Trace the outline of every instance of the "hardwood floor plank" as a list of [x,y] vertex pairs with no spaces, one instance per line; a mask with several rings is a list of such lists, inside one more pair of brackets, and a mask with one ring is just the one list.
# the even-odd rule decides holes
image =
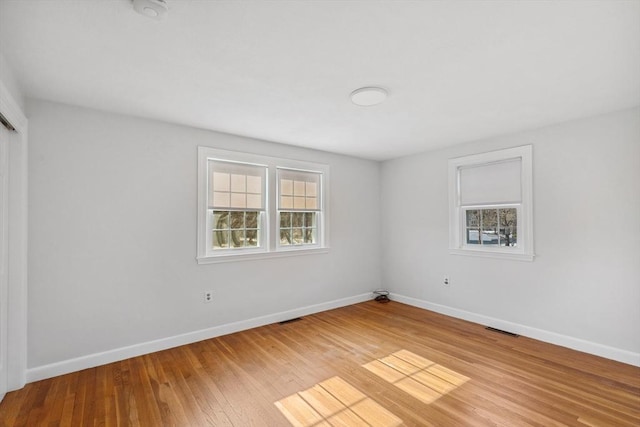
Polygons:
[[280,400],[275,403],[276,407],[281,411],[293,426],[300,427],[306,427],[320,424],[325,422],[324,418],[298,394],[295,394]]
[[33,383],[6,395],[0,406],[0,427],[35,426],[272,426],[303,425],[307,427],[342,426],[575,426],[636,427],[640,425],[640,368],[522,337],[514,338],[485,330],[483,326],[393,302],[386,304],[368,302],[308,316],[295,323],[269,325]]

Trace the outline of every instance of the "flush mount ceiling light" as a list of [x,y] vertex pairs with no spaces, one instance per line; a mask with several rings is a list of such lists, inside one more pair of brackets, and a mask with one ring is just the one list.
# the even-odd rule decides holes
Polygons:
[[360,106],[372,106],[377,105],[381,103],[388,97],[388,93],[385,89],[378,87],[364,87],[356,90],[352,92],[350,96],[353,103]]
[[135,10],[139,13],[143,15],[157,20],[161,20],[165,18],[168,11],[168,7],[165,0],[133,0],[133,6]]

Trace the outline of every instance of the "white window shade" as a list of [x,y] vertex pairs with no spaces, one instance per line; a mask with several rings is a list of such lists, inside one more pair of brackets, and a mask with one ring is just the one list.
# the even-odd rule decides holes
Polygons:
[[520,203],[522,199],[521,170],[523,161],[519,158],[499,162],[477,165],[464,166],[459,168],[460,201],[460,206],[465,206]]
[[290,211],[320,211],[322,207],[320,194],[321,174],[322,173],[283,169],[278,168],[278,209]]
[[208,198],[208,205],[210,209],[219,210],[265,210],[266,178],[266,167],[257,165],[229,162],[214,160],[208,160],[209,177]]

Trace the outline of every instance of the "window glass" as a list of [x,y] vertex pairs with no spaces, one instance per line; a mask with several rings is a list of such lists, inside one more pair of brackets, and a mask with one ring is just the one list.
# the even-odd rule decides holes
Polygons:
[[466,245],[474,245],[512,247],[517,247],[517,208],[499,208],[495,209],[491,209],[474,209],[466,210]]

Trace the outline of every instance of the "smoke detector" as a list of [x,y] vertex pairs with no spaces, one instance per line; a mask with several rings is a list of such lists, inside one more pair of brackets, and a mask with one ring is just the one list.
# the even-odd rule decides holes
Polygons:
[[167,14],[168,10],[168,6],[165,0],[133,0],[133,6],[135,10],[139,13],[143,15],[157,20],[161,20],[165,18]]

